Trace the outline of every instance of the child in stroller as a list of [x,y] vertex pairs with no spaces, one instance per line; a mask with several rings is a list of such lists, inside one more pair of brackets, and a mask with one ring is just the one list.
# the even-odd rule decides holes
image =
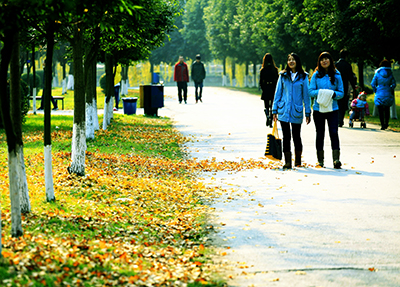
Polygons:
[[355,121],[359,121],[361,122],[361,126],[362,128],[366,128],[366,124],[364,120],[365,115],[369,116],[370,115],[368,103],[366,101],[366,94],[365,92],[361,92],[356,99],[354,99],[351,103],[351,107],[349,125],[352,129],[353,125],[354,120]]

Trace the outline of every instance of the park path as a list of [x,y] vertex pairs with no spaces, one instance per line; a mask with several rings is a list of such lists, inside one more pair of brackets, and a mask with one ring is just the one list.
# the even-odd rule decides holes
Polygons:
[[[267,169],[263,170],[258,169],[230,172],[204,173],[204,180],[207,184],[235,190],[213,204],[215,211],[214,216],[218,231],[213,241],[227,254],[222,258],[231,261],[233,278],[229,282],[229,286],[400,286],[400,133],[380,130],[378,126],[367,125],[367,129],[360,129],[357,122],[352,130],[346,126],[339,131],[343,169],[335,170],[332,166],[329,137],[325,138],[326,168],[298,168],[288,171]],[[193,87],[189,87],[188,105],[178,103],[176,87],[165,87],[165,107],[159,110],[159,115],[171,117],[179,131],[194,139],[186,145],[191,156],[200,159],[232,160],[236,161],[252,159],[267,162],[263,157],[266,141],[266,134],[271,130],[266,127],[262,101],[256,96],[223,88],[204,87],[203,103],[195,104]],[[304,148],[303,162],[314,165],[316,161],[314,142],[315,131],[313,122],[302,127],[302,136]]]

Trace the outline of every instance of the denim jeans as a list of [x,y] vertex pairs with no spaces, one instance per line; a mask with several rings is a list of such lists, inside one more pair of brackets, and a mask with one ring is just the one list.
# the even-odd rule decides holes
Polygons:
[[325,129],[326,123],[328,124],[329,134],[330,137],[332,150],[340,150],[340,146],[338,132],[338,110],[330,112],[325,113],[321,113],[318,111],[313,111],[313,115],[316,131],[316,148],[318,152],[324,150],[324,145]]

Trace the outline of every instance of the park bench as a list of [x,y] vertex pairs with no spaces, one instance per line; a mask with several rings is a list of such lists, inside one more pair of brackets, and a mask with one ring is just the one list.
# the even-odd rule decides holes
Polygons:
[[[53,96],[53,98],[57,101],[57,105],[58,107],[58,102],[59,100],[62,101],[62,110],[64,110],[64,96]],[[36,101],[40,100],[43,98],[40,96],[36,96]],[[30,96],[30,100],[33,100],[32,96],[31,98]]]

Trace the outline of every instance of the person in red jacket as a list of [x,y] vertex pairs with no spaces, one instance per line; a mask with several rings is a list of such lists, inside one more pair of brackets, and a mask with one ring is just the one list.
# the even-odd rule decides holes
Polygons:
[[179,56],[179,62],[175,64],[174,75],[174,81],[176,81],[177,82],[178,92],[179,103],[183,102],[182,101],[182,90],[183,92],[183,99],[186,105],[187,103],[187,84],[189,81],[188,67],[186,63],[184,61],[183,56]]

